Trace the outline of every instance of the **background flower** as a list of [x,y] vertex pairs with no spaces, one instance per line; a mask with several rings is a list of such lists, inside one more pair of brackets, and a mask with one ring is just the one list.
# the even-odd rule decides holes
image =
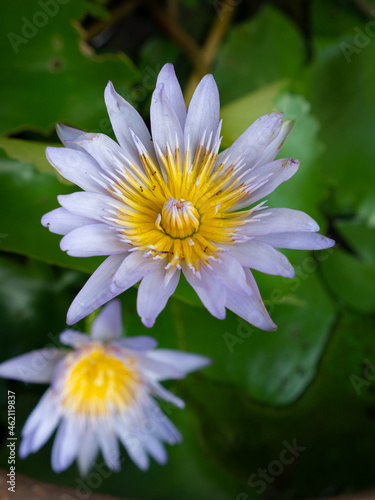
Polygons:
[[[203,356],[165,349],[156,349],[157,343],[153,338],[144,336],[121,338],[122,329],[121,304],[117,301],[112,301],[103,308],[92,324],[91,337],[73,330],[65,330],[60,337],[62,343],[74,348],[74,351],[58,348],[37,350],[0,363],[0,376],[27,382],[47,383],[51,385],[27,420],[22,431],[21,457],[37,452],[48,440],[57,427],[57,432],[52,451],[52,467],[55,472],[64,471],[76,458],[81,475],[86,476],[101,451],[106,464],[112,471],[119,471],[124,459],[120,452],[119,441],[123,444],[130,457],[140,469],[145,470],[149,467],[149,456],[153,457],[159,464],[164,465],[167,460],[167,453],[163,443],[174,444],[182,440],[181,434],[161,410],[155,400],[155,396],[180,408],[184,408],[184,402],[161,385],[160,381],[173,378],[183,378],[190,372],[206,367],[211,361]],[[43,367],[38,366],[38,357],[45,360]]]

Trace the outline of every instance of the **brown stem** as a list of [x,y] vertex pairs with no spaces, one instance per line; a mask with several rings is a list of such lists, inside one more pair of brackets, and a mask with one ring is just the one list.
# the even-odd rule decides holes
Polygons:
[[141,5],[146,0],[129,0],[119,5],[110,12],[110,17],[107,19],[99,20],[87,29],[84,33],[85,40],[89,42],[103,31],[103,30],[116,24],[123,18],[125,17],[135,9]]
[[236,2],[233,0],[223,0],[214,22],[203,46],[200,52],[200,57],[203,63],[199,68],[195,66],[194,70],[186,86],[184,94],[186,102],[189,102],[196,86],[204,75],[209,72],[215,58],[217,51],[220,46],[221,42],[225,35],[232,19],[234,13]]
[[189,59],[193,66],[201,71],[203,70],[202,68],[203,62],[201,58],[200,46],[185,32],[181,28],[176,22],[166,11],[162,11],[152,0],[148,2],[148,4],[151,12],[157,22],[168,35],[181,49]]

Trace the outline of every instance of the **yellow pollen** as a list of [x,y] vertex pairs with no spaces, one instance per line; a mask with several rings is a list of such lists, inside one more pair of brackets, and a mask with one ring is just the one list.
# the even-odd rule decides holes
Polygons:
[[168,201],[164,203],[161,213],[160,222],[157,227],[161,226],[165,233],[169,235],[173,238],[178,238],[182,239],[193,235],[199,228],[199,215],[196,209],[192,203],[183,199],[173,199],[171,196]]
[[249,195],[246,184],[238,181],[233,164],[216,164],[218,153],[199,146],[194,155],[188,150],[182,156],[179,148],[172,152],[168,147],[165,152],[157,151],[162,166],[157,165],[149,153],[140,153],[141,168],[132,162],[124,165],[119,177],[108,188],[110,194],[122,203],[112,219],[119,227],[124,240],[143,253],[145,258],[164,259],[166,268],[173,266],[180,268],[183,260],[189,268],[196,272],[200,271],[201,266],[210,266],[210,259],[217,260],[221,245],[233,245],[236,241],[236,231],[245,224],[251,210],[236,211],[234,207]]
[[71,363],[68,367],[64,382],[64,394],[63,403],[66,408],[75,413],[87,416],[94,416],[107,415],[111,409],[119,411],[123,409],[134,401],[136,389],[139,384],[139,380],[133,359],[128,357],[124,361],[115,356],[112,347],[103,347],[97,343],[81,349],[81,355],[77,358],[77,351],[69,355],[66,362]]

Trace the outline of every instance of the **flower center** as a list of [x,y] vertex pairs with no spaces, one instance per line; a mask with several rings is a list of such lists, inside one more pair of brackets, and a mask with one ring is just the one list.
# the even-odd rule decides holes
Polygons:
[[161,213],[156,222],[158,228],[160,225],[164,232],[173,238],[178,238],[183,239],[193,235],[199,228],[199,221],[200,217],[198,212],[192,203],[181,198],[177,199],[170,197],[168,201],[164,203]]
[[76,353],[72,354],[71,362],[64,383],[64,405],[71,411],[89,416],[95,416],[107,414],[109,410],[120,410],[134,401],[136,388],[139,382],[133,359],[129,358],[128,364],[114,355],[110,348],[95,345],[82,349],[82,355],[77,359]]

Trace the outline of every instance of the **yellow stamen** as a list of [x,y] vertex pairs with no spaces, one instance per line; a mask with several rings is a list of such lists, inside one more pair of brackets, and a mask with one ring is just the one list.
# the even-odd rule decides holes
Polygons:
[[134,360],[127,356],[126,362],[116,357],[112,347],[103,347],[97,343],[81,349],[81,355],[77,357],[77,352],[71,354],[67,359],[68,367],[64,382],[64,397],[63,402],[64,406],[75,413],[87,416],[98,416],[108,414],[109,410],[122,410],[134,401],[139,380]]
[[121,227],[121,232],[125,240],[144,253],[145,258],[165,259],[165,267],[175,266],[180,268],[183,260],[195,272],[199,272],[201,265],[209,266],[209,260],[218,258],[221,245],[235,244],[235,229],[246,223],[246,218],[250,215],[249,211],[230,211],[248,195],[248,186],[238,181],[235,172],[235,165],[222,163],[215,168],[217,152],[199,146],[195,154],[188,149],[183,155],[179,149],[173,151],[168,147],[163,151],[157,150],[162,167],[157,166],[151,156],[144,150],[139,157],[144,170],[138,174],[136,164],[123,165],[122,180],[114,181],[107,190],[127,207],[118,210],[114,219]]

